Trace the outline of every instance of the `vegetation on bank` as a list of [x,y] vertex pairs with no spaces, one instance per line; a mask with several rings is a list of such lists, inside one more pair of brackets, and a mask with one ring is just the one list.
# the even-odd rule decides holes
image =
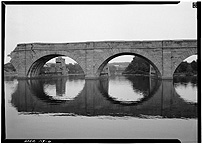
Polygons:
[[193,75],[197,75],[197,61],[193,61],[190,63],[186,62],[182,62],[178,67],[175,72],[174,75],[184,75],[188,76],[191,75],[189,76]]
[[[137,57],[134,57],[132,61],[128,66],[123,73],[124,74],[136,74],[149,75],[150,69],[150,64],[143,58],[139,57],[135,56]],[[190,63],[189,64],[186,60],[185,62],[183,62],[179,65],[174,74],[174,76],[179,75],[184,76],[188,76],[197,75],[197,61],[193,61]]]
[[147,61],[140,57],[136,56],[137,57],[134,57],[130,64],[128,66],[123,73],[124,74],[137,74],[148,75],[150,71],[150,65]]
[[[84,73],[81,67],[76,63],[72,64],[73,63],[68,63],[70,64],[66,64],[66,69],[68,70],[68,74],[84,74]],[[47,72],[51,72],[52,67],[53,69],[57,66],[56,65],[55,63],[50,63],[50,65],[48,66],[44,66],[41,70],[41,74],[45,74]]]

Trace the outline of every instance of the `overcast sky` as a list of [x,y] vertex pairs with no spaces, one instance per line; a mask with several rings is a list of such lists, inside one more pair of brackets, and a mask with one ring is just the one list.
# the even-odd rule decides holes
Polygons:
[[[18,43],[47,42],[56,43],[83,42],[88,41],[133,40],[158,40],[181,39],[197,39],[197,9],[192,9],[192,2],[182,2],[177,5],[90,5],[51,5],[36,5],[38,6],[30,5],[6,5],[6,36],[5,59],[5,63],[9,62],[10,58],[8,56]],[[122,60],[126,60],[131,59],[126,57]]]

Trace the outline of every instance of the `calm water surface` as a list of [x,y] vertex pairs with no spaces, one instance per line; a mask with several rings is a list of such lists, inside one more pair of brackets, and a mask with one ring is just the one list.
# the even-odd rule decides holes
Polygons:
[[173,80],[159,80],[146,77],[124,76],[104,78],[97,80],[86,80],[82,77],[69,77],[45,78],[24,80],[20,79],[5,79],[6,130],[6,135],[7,139],[38,139],[43,138],[52,139],[85,138],[120,138],[143,139],[178,139],[182,142],[197,142],[197,78],[176,78]]

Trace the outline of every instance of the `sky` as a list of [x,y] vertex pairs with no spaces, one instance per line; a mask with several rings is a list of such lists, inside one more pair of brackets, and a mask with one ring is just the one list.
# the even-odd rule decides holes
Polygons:
[[[89,41],[114,41],[123,40],[127,41],[144,40],[162,40],[185,39],[197,39],[197,9],[192,9],[192,2],[182,2],[177,5],[6,5],[6,25],[5,34],[6,38],[4,63],[10,62],[10,57],[6,56],[11,53],[19,43],[31,43],[35,42],[54,43],[84,42]],[[111,62],[122,61],[131,61],[132,57],[125,56],[120,59],[115,59]],[[74,62],[67,58],[65,62]]]

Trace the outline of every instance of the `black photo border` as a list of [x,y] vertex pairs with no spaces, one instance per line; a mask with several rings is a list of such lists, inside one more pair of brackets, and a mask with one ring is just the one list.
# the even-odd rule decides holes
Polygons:
[[[165,143],[176,143],[180,142],[179,140],[175,139],[6,139],[6,133],[5,112],[5,102],[4,81],[4,73],[3,68],[4,64],[4,60],[5,54],[4,56],[5,48],[5,30],[6,6],[9,5],[137,5],[142,4],[151,5],[155,4],[162,5],[171,4],[175,5],[181,2],[179,1],[1,1],[1,53],[2,58],[1,61],[1,66],[2,70],[1,75],[2,80],[1,85],[2,85],[1,100],[1,142],[4,143],[36,143],[40,142],[47,143],[97,143]],[[198,124],[197,122],[198,128],[198,141],[200,144],[201,140],[201,88],[200,90],[201,84],[201,2],[197,2],[197,35],[198,57],[198,109]]]

